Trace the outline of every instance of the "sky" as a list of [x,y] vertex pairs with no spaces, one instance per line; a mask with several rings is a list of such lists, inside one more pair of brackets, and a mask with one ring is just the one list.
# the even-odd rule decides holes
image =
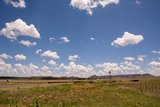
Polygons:
[[160,33],[160,0],[84,0],[12,0],[1,0],[0,3],[0,70],[0,76],[56,76],[67,76],[88,77],[92,75],[107,75],[110,70],[113,75],[124,74],[141,74],[148,73],[153,75],[160,76]]

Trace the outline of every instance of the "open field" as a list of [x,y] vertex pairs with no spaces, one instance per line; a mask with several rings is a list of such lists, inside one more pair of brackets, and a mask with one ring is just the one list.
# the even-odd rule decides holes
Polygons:
[[[133,78],[140,81],[136,82],[131,82],[132,78],[114,78],[111,80],[115,82],[110,83],[110,79],[88,80],[35,80],[11,80],[11,82],[7,82],[4,80],[0,80],[0,88],[1,86],[0,95],[0,107],[58,107],[112,107],[160,107],[160,78],[152,77],[150,78]],[[26,87],[26,86],[30,86],[31,87]],[[4,88],[2,87],[7,86]],[[9,87],[11,88],[6,88]]]
[[6,82],[6,80],[0,80],[0,90],[12,89],[21,88],[25,88],[40,87],[53,86],[63,84],[73,84],[73,81],[71,80],[11,80],[11,82]]

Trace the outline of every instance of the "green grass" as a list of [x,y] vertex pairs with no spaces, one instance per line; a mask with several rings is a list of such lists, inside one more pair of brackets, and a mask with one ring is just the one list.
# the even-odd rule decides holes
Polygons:
[[107,85],[106,83],[98,81],[99,82],[93,83],[83,83],[71,84],[63,85],[48,87],[41,87],[26,89],[2,90],[0,92],[0,107],[10,107],[8,106],[14,107],[18,106],[19,107],[58,107],[109,107],[159,107],[160,105],[160,98],[155,96],[150,95],[142,92],[121,86],[116,85],[116,86],[111,85]]

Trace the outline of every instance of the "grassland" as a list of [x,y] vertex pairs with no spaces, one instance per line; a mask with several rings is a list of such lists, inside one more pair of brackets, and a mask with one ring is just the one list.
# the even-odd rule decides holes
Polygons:
[[[130,82],[130,78],[125,79],[119,78],[117,78],[112,80],[117,81],[110,84],[108,79],[101,80],[81,81],[73,81],[76,83],[72,84],[64,84],[53,86],[42,87],[24,88],[19,88],[0,90],[0,107],[58,107],[111,107],[160,107],[160,78],[136,78],[141,81],[134,83]],[[17,82],[15,79],[15,81],[11,83],[7,83],[1,82],[1,85],[9,84],[7,85],[16,84],[27,84],[28,81]],[[38,84],[43,84],[49,82],[47,81],[38,81]],[[36,81],[29,81],[30,84],[35,84]]]

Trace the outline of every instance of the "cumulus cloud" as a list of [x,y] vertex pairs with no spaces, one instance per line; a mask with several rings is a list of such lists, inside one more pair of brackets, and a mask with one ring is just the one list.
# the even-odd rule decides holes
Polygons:
[[19,0],[19,2],[17,2],[13,0],[4,0],[5,3],[11,5],[16,8],[26,8],[25,0]]
[[141,71],[142,71],[140,67],[136,65],[131,62],[127,61],[121,63],[120,64],[116,63],[108,63],[96,64],[96,67],[101,68],[103,68],[97,72],[99,73],[97,74],[103,75],[107,75],[109,71],[110,72],[111,71],[113,75],[122,74],[130,74],[141,73]]
[[54,42],[52,41],[57,40],[55,38],[51,37],[49,38],[50,42]]
[[26,40],[21,40],[19,43],[28,47],[31,47],[37,45],[37,43],[35,42],[31,42],[27,40],[25,41]]
[[143,61],[145,60],[141,57],[138,57],[138,61],[144,62]]
[[[27,70],[27,66],[23,65],[19,63],[15,64],[12,67],[10,70],[7,71],[10,72],[14,71],[14,73],[16,73],[16,74],[20,75],[20,74],[23,74],[27,76],[26,74],[27,74],[26,70]],[[31,72],[30,73],[28,68],[28,71],[30,75]],[[12,74],[12,75],[15,75],[15,74]],[[28,67],[29,68],[29,67]],[[10,75],[11,75],[11,74]]]
[[42,65],[44,66],[38,66],[31,63],[28,65],[24,65],[19,63],[17,64],[13,64],[13,65],[5,63],[3,60],[0,60],[0,75],[3,76],[3,75],[6,76],[73,76],[84,77],[88,77],[96,73],[93,66],[89,65],[83,65],[77,64],[73,62],[69,62],[71,63],[65,65],[63,64],[58,65],[60,66],[55,67],[49,66],[51,67],[46,66]]
[[94,38],[90,38],[90,40],[94,41],[96,39]]
[[141,73],[141,71],[142,71],[140,66],[136,65],[131,62],[127,61],[126,61],[122,63],[121,62],[120,67],[121,71],[127,74],[131,73],[131,74],[135,73],[133,74],[137,73]]
[[74,56],[70,55],[68,58],[69,61],[75,61],[80,57],[77,55],[72,55]]
[[46,57],[52,58],[55,59],[59,59],[60,57],[57,53],[57,52],[52,51],[48,50],[44,52],[41,54],[41,56]]
[[[111,71],[112,75],[123,74],[139,74],[144,73],[144,70],[141,69],[141,67],[129,61],[125,61],[120,63],[112,63],[108,62],[99,64],[94,65],[96,66],[89,65],[85,65],[77,64],[74,62],[69,62],[69,64],[65,64],[61,63],[62,64],[56,64],[56,62],[52,60],[51,60],[47,63],[52,65],[54,66],[45,66],[47,65],[39,66],[35,65],[31,63],[27,65],[19,64],[21,63],[15,64],[9,64],[3,61],[3,59],[1,59],[0,62],[0,75],[3,76],[3,75],[6,76],[71,76],[84,77],[88,77],[92,75],[108,75],[108,72]],[[156,61],[153,61],[149,63],[148,64],[150,68],[148,71],[148,73],[159,75],[160,71],[160,62]]]
[[120,69],[118,63],[103,63],[101,64],[96,64],[97,69],[98,68],[102,68],[103,69],[99,71],[99,74],[102,75],[107,75],[109,71],[110,72],[111,71],[114,75],[114,71],[115,72],[119,73],[117,72],[121,70]]
[[44,71],[48,71],[49,69],[49,67],[47,66],[43,66],[40,68]]
[[61,37],[59,38],[60,42],[58,43],[67,43],[71,41],[66,37]]
[[87,11],[88,14],[91,15],[93,14],[93,9],[98,7],[99,6],[104,7],[109,5],[110,4],[118,4],[120,0],[71,0],[70,5],[74,8],[76,8],[80,10],[84,10]]
[[156,75],[160,76],[160,62],[156,61],[152,61],[147,64],[150,66],[150,67],[148,71],[150,73],[154,75]]
[[153,61],[148,64],[148,65],[153,68],[160,68],[160,62],[154,61]]
[[15,59],[19,61],[24,60],[26,60],[26,56],[25,56],[22,54],[17,54],[16,56],[15,54]]
[[141,35],[135,35],[128,32],[124,32],[124,35],[120,38],[118,38],[111,43],[112,46],[117,46],[115,47],[120,46],[126,46],[132,44],[132,45],[140,43],[142,40],[143,42],[144,37]]
[[124,60],[130,61],[134,61],[136,59],[133,57],[124,57]]
[[41,67],[38,66],[31,63],[29,65],[15,64],[12,69],[16,69],[15,70],[18,74],[24,76],[22,75],[27,76],[35,76],[44,74],[42,71]]
[[40,49],[36,50],[36,54],[40,53],[40,52],[43,50]]
[[27,65],[23,65],[19,63],[11,65],[12,64],[8,64],[2,60],[0,60],[0,75],[3,76],[52,76],[50,75],[54,76],[58,76],[58,74],[54,74],[56,73],[53,71],[55,69],[52,69],[46,66],[38,66],[31,63]]
[[138,61],[139,61],[143,62],[144,60],[147,56],[145,55],[139,55],[138,57]]
[[135,1],[137,5],[140,5],[142,2],[138,0]]
[[84,65],[76,64],[73,62],[71,62],[67,65],[62,64],[58,67],[54,67],[50,66],[52,67],[44,66],[38,66],[31,63],[28,65],[24,65],[19,63],[17,64],[13,64],[13,65],[5,63],[3,60],[0,60],[0,75],[3,76],[71,76],[86,77],[90,76],[94,74],[95,74],[94,69],[94,67],[90,65]]
[[39,67],[31,63],[29,65],[30,69],[39,69]]
[[12,66],[13,65],[5,63],[3,60],[0,60],[0,75],[2,76],[4,73],[6,76],[6,73],[9,73],[10,70],[11,72]]
[[160,51],[152,51],[152,53],[160,55]]
[[58,65],[57,64],[55,61],[51,60],[47,63],[54,66]]
[[12,40],[16,40],[18,36],[29,36],[35,38],[40,38],[40,34],[39,33],[33,24],[29,25],[28,25],[23,21],[24,20],[18,19],[13,22],[9,22],[5,24],[6,26],[4,29],[3,27],[1,31],[0,29],[0,35],[6,36],[5,37],[10,39]]
[[0,58],[5,59],[10,59],[14,58],[10,55],[3,53],[4,54],[0,54]]
[[76,64],[75,62],[71,62],[67,65],[62,64],[61,63],[60,68],[65,70],[66,71],[66,75],[72,76],[87,77],[92,75],[95,74],[95,71],[93,66],[89,65],[85,66],[84,65]]

